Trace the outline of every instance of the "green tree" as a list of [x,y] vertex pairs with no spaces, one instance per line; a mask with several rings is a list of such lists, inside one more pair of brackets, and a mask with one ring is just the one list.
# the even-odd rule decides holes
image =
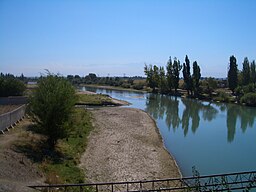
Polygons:
[[187,55],[186,55],[185,59],[185,63],[183,63],[183,76],[185,84],[186,89],[188,93],[188,95],[190,95],[192,88],[192,80],[190,72],[190,62]]
[[171,92],[173,87],[174,87],[174,81],[173,83],[174,75],[174,71],[171,57],[169,57],[169,59],[167,63],[166,69],[167,83],[167,87],[170,92]]
[[195,60],[193,63],[193,76],[192,74],[193,82],[193,86],[195,94],[196,95],[198,95],[199,89],[199,81],[201,77],[200,67],[199,66]]
[[153,92],[155,92],[155,88],[158,87],[159,87],[160,76],[159,69],[155,64],[153,67]]
[[217,87],[217,81],[212,77],[210,77],[205,80],[206,82],[206,87],[207,85],[206,92],[210,95],[208,96],[212,97],[212,93]]
[[31,98],[31,111],[33,119],[37,122],[40,129],[40,132],[48,137],[48,143],[50,148],[54,148],[55,144],[57,143],[58,139],[64,138],[68,135],[69,129],[70,120],[74,106],[76,101],[75,90],[74,88],[68,81],[61,77],[48,72],[48,75],[40,80],[37,88],[36,89],[35,93]]
[[182,67],[179,60],[175,57],[174,59],[173,66],[173,85],[175,90],[175,94],[176,93],[179,86],[179,82],[180,78],[179,77],[180,71],[182,68]]
[[148,67],[145,63],[144,72],[147,77],[146,76],[146,80],[147,82],[149,87],[153,89],[153,92],[155,92],[157,87],[158,87],[159,83],[159,69],[155,64],[154,66],[150,65]]
[[152,87],[153,75],[152,65],[149,65],[149,66],[145,64],[144,69],[144,73],[146,76],[146,81],[149,87]]
[[7,74],[5,75],[1,73],[0,80],[0,97],[17,96],[22,96],[26,88],[25,84],[20,80],[16,78],[12,75],[11,74]]
[[256,82],[256,69],[255,60],[253,60],[250,67],[251,77],[251,82],[255,84]]
[[243,63],[242,75],[243,77],[243,85],[248,85],[250,82],[250,74],[251,76],[250,71],[250,65],[249,61],[247,57],[245,57]]
[[160,67],[159,70],[159,84],[160,92],[162,93],[166,92],[166,79],[164,67]]
[[234,93],[234,91],[238,84],[238,72],[236,60],[235,56],[232,55],[230,58],[229,68],[228,73],[228,85],[232,92]]

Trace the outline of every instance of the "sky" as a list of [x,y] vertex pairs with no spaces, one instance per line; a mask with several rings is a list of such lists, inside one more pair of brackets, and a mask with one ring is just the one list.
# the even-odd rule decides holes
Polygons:
[[238,66],[241,70],[244,57],[248,57],[250,61],[256,59],[256,0],[250,0],[0,0],[0,72],[18,75],[22,73],[26,76],[38,76],[47,69],[54,73],[65,75],[70,74],[84,76],[91,72],[101,76],[144,76],[144,64],[149,64],[161,66],[165,66],[170,56],[178,58],[182,64],[187,54],[191,63],[196,60],[201,69],[202,77],[227,77],[229,58],[233,54],[237,58]]

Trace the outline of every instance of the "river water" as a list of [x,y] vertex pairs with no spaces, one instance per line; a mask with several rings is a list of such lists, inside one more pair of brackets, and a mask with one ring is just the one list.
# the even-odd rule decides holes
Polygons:
[[256,125],[255,121],[256,115],[256,108],[252,108],[233,104],[215,103],[206,102],[193,99],[188,99],[163,95],[157,94],[141,93],[129,91],[124,91],[105,89],[86,87],[82,87],[81,90],[86,90],[109,95],[114,98],[127,101],[131,103],[130,107],[142,109],[150,114],[155,120],[162,136],[164,144],[167,149],[176,160],[183,176],[192,176],[192,166],[202,175],[256,170]]

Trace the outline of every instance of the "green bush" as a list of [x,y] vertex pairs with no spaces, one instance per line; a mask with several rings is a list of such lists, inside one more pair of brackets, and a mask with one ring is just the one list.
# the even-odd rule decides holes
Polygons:
[[255,85],[253,84],[248,84],[250,85],[243,86],[243,89],[244,93],[251,93],[256,91]]
[[256,106],[256,93],[249,93],[245,94],[241,99],[240,102],[245,104],[249,106]]
[[130,84],[126,83],[123,83],[122,86],[124,88],[130,88]]
[[230,102],[230,97],[228,93],[227,95],[227,93],[223,91],[219,91],[218,94],[218,95],[215,99],[216,101],[225,102]]
[[144,88],[144,83],[137,83],[139,84],[134,84],[132,87],[134,88],[132,89],[141,90]]

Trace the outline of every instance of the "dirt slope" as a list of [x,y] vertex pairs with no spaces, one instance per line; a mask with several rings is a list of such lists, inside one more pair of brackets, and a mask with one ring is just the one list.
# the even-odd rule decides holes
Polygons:
[[25,130],[31,122],[27,119],[25,119],[14,128],[4,134],[0,134],[0,188],[0,192],[12,192],[33,191],[27,187],[29,185],[42,184],[44,180],[42,174],[38,170],[35,164],[33,164],[31,160],[17,149],[17,143],[27,142],[29,132],[25,131]]

